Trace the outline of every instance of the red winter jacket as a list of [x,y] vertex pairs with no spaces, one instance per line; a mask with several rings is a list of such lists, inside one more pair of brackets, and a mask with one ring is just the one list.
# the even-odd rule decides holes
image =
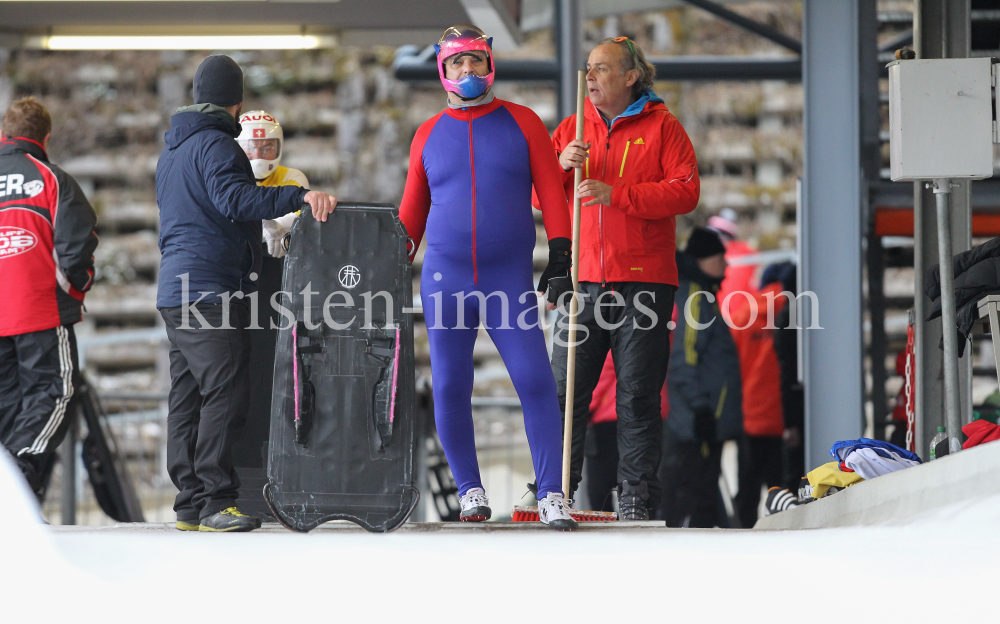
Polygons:
[[96,215],[74,178],[49,162],[41,145],[29,139],[13,138],[0,141],[0,282],[3,286],[4,299],[0,309],[0,336],[9,336],[44,330],[80,321],[84,294],[92,285],[94,274],[94,251],[99,241],[95,233]]
[[[600,283],[630,281],[678,285],[675,257],[675,217],[693,211],[699,200],[700,186],[694,149],[683,127],[654,93],[648,91],[613,122],[610,129],[588,98],[585,105],[585,139],[591,146],[584,172],[584,179],[595,179],[613,186],[610,204],[582,208],[579,280]],[[576,120],[575,114],[563,120],[554,133],[553,142],[557,153],[561,153],[567,144],[575,138]],[[573,201],[574,171],[563,172],[563,182],[568,200]]]
[[753,309],[745,297],[735,296],[730,308],[731,331],[739,354],[743,392],[744,431],[749,436],[782,437],[784,430],[779,361],[774,346],[774,332],[779,330],[765,328],[771,320],[767,315],[768,294],[774,296],[775,317],[787,302],[787,297],[777,296],[782,290],[780,282],[766,285],[759,293],[753,293],[757,311],[754,318]]
[[[727,296],[735,292],[745,292],[753,294],[752,282],[758,265],[729,265],[725,272],[725,277],[716,295],[721,307]],[[755,253],[758,251],[744,241],[734,240],[725,243],[725,259],[729,262],[740,257]],[[746,300],[740,294],[730,300],[731,309],[735,309],[737,305],[745,304]]]

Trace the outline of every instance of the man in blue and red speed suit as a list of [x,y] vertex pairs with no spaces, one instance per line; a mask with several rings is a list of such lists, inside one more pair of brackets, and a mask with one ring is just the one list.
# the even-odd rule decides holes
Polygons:
[[441,442],[459,488],[463,521],[484,521],[491,515],[481,478],[476,453],[471,407],[473,384],[473,349],[481,320],[503,358],[521,402],[537,480],[540,520],[555,529],[574,529],[561,488],[561,422],[556,387],[538,317],[538,300],[532,285],[535,226],[531,205],[534,185],[549,240],[550,262],[537,287],[543,293],[551,288],[550,300],[569,289],[571,221],[558,164],[546,129],[539,117],[526,107],[496,99],[491,92],[494,70],[490,39],[475,26],[461,25],[448,28],[436,48],[440,77],[448,93],[448,108],[421,125],[412,141],[407,182],[399,213],[413,242],[411,260],[426,233],[427,247],[422,267],[421,292],[430,345],[436,425]]

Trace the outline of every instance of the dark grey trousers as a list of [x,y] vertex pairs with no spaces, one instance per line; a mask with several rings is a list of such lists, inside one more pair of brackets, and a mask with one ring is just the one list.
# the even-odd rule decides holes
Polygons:
[[182,327],[182,307],[160,309],[171,345],[169,354],[171,381],[169,399],[167,461],[169,476],[179,491],[174,507],[178,520],[195,523],[208,516],[235,505],[240,483],[233,467],[232,449],[246,421],[249,404],[249,363],[251,348],[248,307],[237,304],[229,305],[228,329],[223,328],[223,306],[200,304],[196,307],[210,327],[203,327],[195,314],[190,314],[186,329]]

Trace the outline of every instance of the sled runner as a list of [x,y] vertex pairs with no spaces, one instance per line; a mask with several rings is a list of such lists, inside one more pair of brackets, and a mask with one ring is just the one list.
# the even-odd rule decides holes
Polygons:
[[414,485],[414,388],[411,275],[405,230],[391,205],[341,204],[324,224],[315,221],[307,210],[295,222],[285,265],[279,302],[285,307],[276,345],[265,500],[278,521],[291,530],[309,531],[325,521],[348,519],[375,533],[393,530],[405,522],[420,497]]

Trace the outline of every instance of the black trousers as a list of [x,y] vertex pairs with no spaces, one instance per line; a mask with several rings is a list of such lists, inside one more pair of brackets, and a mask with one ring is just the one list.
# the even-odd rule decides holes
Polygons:
[[[617,482],[647,483],[650,497],[646,504],[652,508],[658,504],[661,492],[657,473],[661,457],[662,421],[660,411],[660,393],[666,377],[669,354],[669,329],[676,287],[665,284],[630,282],[603,285],[580,281],[579,291],[587,295],[579,312],[577,336],[571,471],[571,490],[575,492],[581,480],[590,403],[609,351],[612,355],[617,378],[616,395],[618,462]],[[565,411],[568,325],[567,315],[561,311],[552,356],[552,363],[561,409]]]
[[30,333],[0,337],[0,441],[16,460],[36,495],[43,494],[45,477],[54,459],[54,452],[65,436],[75,412],[71,405],[71,399],[79,380],[77,345],[73,325],[68,325]]
[[739,491],[736,498],[735,504],[742,528],[752,528],[758,519],[758,508],[760,501],[761,485],[774,486],[782,486],[784,478],[783,458],[784,452],[782,437],[746,436],[741,440],[739,448]]
[[616,420],[592,424],[587,434],[585,445],[585,458],[584,467],[587,479],[587,490],[590,503],[589,509],[601,511],[613,511],[613,500],[610,493],[618,486],[617,473],[619,461]]
[[198,304],[197,309],[209,326],[205,328],[192,309],[186,325],[182,326],[183,314],[182,307],[161,309],[171,347],[169,355],[171,379],[169,398],[167,459],[169,476],[179,491],[174,506],[178,520],[195,523],[208,516],[235,505],[240,483],[233,467],[232,449],[245,423],[249,406],[249,361],[251,349],[248,307],[238,304],[228,305],[228,328],[223,328],[223,306]]
[[666,491],[664,502],[658,511],[658,518],[666,520],[666,526],[697,528],[727,527],[729,523],[725,515],[718,483],[721,472],[722,442],[678,442],[667,435],[665,441],[666,448],[661,474],[664,480]]

